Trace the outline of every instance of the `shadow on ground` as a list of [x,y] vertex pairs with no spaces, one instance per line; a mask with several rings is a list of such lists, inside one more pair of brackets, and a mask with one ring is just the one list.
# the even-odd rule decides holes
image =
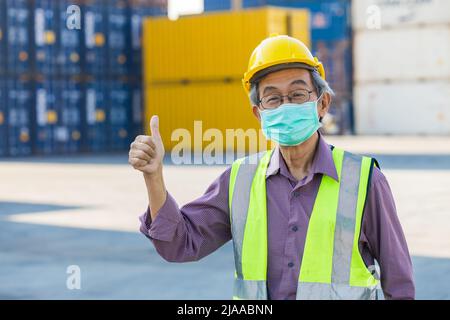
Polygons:
[[[179,264],[165,262],[156,252],[148,239],[138,233],[93,230],[15,223],[0,219],[0,299],[230,299],[232,292],[233,266],[232,246],[230,242],[211,255],[198,262]],[[418,256],[413,258],[418,299],[450,299],[450,259],[443,259]],[[67,276],[67,267],[71,265],[78,265],[81,269],[81,290],[68,290],[66,286]]]

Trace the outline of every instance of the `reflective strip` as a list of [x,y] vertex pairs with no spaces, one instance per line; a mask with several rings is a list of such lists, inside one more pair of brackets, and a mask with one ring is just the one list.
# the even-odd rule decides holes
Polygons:
[[262,280],[259,281],[255,280],[246,280],[235,278],[234,285],[233,299],[242,299],[263,300],[267,300],[267,292],[266,281]]
[[[309,282],[330,283],[332,275],[332,262],[333,252],[334,232],[339,195],[339,182],[335,180],[327,175],[323,175],[314,204],[313,210],[310,217],[307,232],[299,276],[299,281],[304,282]],[[341,175],[344,151],[334,147],[332,154],[339,180],[341,179]]]
[[232,175],[234,178],[234,183],[230,180],[230,194],[232,198],[230,206],[231,225],[231,229],[233,240],[235,264],[236,276],[241,279],[243,278],[242,267],[242,251],[244,234],[247,218],[249,203],[251,186],[258,166],[258,160],[266,153],[264,152],[235,161],[232,166]]
[[296,299],[301,300],[336,300],[340,299],[347,300],[376,300],[376,288],[358,287],[352,287],[347,284],[337,284],[335,283],[331,284],[319,283],[299,282],[297,288],[297,292]]
[[356,208],[358,199],[358,195],[361,167],[361,156],[353,155],[345,151],[342,167],[339,192],[339,197],[336,218],[336,222],[334,234],[333,265],[331,282],[337,284],[349,284],[351,264],[355,228]]

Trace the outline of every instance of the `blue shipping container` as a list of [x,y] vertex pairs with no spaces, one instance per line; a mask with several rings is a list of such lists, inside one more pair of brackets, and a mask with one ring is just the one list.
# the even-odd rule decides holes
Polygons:
[[168,10],[167,3],[162,2],[157,5],[148,0],[146,5],[144,1],[135,1],[135,3],[130,6],[130,16],[131,14],[130,23],[131,38],[132,58],[132,75],[140,75],[142,71],[142,22],[145,17],[150,16],[167,16]]
[[35,82],[34,89],[35,87],[35,124],[34,147],[34,151],[38,154],[51,154],[56,152],[55,143],[56,139],[55,135],[55,131],[58,121],[56,90],[56,83],[53,79],[46,78]]
[[29,3],[27,0],[6,0],[6,18],[7,40],[7,70],[9,74],[19,74],[29,72],[31,72],[31,46],[32,42],[31,35],[31,30],[33,17]]
[[84,30],[85,68],[84,70],[86,74],[94,76],[106,75],[108,70],[107,47],[107,26],[105,2],[101,0],[87,0],[83,10],[84,23],[83,26]]
[[6,119],[7,121],[6,104],[6,90],[4,77],[0,76],[0,156],[6,156],[7,154],[7,124]]
[[109,0],[107,7],[107,15],[108,27],[107,31],[108,55],[108,69],[110,75],[125,75],[130,73],[131,59],[130,55],[131,55],[129,8],[125,0]]
[[62,75],[69,75],[80,74],[82,71],[83,43],[82,39],[83,32],[81,27],[82,25],[81,20],[82,8],[78,1],[70,0],[58,0],[59,9],[58,7],[59,20],[58,35],[59,40],[58,45],[58,56],[57,60],[58,66],[58,73]]
[[30,155],[32,151],[31,137],[32,127],[31,119],[33,106],[32,83],[29,79],[22,77],[11,77],[6,80],[7,96],[6,98],[8,111],[7,110],[8,140],[8,153],[12,156],[19,156]]
[[57,82],[57,95],[58,107],[57,107],[59,118],[55,131],[55,136],[56,152],[65,154],[78,152],[81,150],[82,132],[82,123],[83,92],[81,82],[75,78],[66,78]]
[[58,23],[58,1],[50,0],[35,0],[34,2],[34,37],[35,71],[39,73],[48,74],[56,74],[57,59]]
[[144,116],[142,88],[140,82],[134,82],[131,87],[131,100],[132,98],[131,105],[131,135],[133,138],[139,135],[145,134],[143,129],[143,122]]
[[109,150],[116,151],[126,150],[129,146],[131,142],[131,133],[130,129],[131,121],[131,88],[129,82],[118,80],[110,80],[108,83],[108,89],[109,97],[108,95],[109,116],[109,133],[110,143]]
[[85,92],[84,96],[85,100],[84,105],[85,109],[84,114],[84,143],[86,151],[92,151],[103,152],[108,150],[108,122],[107,120],[109,116],[108,111],[107,88],[107,84],[106,80],[99,78],[91,79],[85,85]]
[[5,8],[6,3],[5,0],[0,0],[0,75],[5,74],[6,70],[6,6]]

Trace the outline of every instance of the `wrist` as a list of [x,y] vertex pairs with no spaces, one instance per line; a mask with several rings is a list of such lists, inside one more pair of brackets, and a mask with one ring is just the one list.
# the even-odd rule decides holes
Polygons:
[[160,181],[162,177],[162,166],[161,166],[155,171],[150,173],[144,172],[143,173],[144,179],[149,182],[156,181]]

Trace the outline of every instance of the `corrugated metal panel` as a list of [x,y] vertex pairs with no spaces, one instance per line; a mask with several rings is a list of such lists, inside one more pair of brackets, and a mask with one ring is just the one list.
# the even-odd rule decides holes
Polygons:
[[204,0],[204,10],[205,12],[214,11],[221,11],[230,10],[231,8],[231,0]]
[[[146,87],[146,116],[145,123],[149,123],[151,115],[156,114],[160,117],[160,130],[166,150],[170,150],[184,139],[176,134],[189,134],[192,143],[198,147],[202,146],[202,142],[198,142],[198,137],[205,133],[210,128],[209,133],[219,134],[226,138],[226,129],[235,129],[240,128],[244,130],[251,129],[249,134],[254,133],[261,143],[266,143],[265,138],[259,136],[260,125],[252,113],[251,106],[239,82],[222,83],[218,82],[200,82],[187,85],[167,85]],[[194,130],[194,121],[202,121],[201,126]],[[204,139],[203,148],[210,144]],[[232,145],[228,145],[229,149],[233,149]],[[144,128],[148,131],[148,125]],[[233,141],[228,138],[229,143]]]
[[[396,81],[400,80],[423,79],[450,79],[450,27],[437,25],[435,26],[401,28],[395,29],[357,32],[355,36],[354,45],[355,69],[355,80],[358,82],[364,82],[388,80]],[[385,51],[389,48],[388,52]]]
[[433,24],[448,24],[450,21],[450,1],[446,0],[430,0],[422,1],[400,0],[393,1],[379,0],[358,0],[352,2],[352,10],[353,28],[358,30],[363,29],[381,29],[393,27],[413,26]]
[[85,109],[84,113],[85,115],[85,132],[83,136],[85,137],[85,147],[87,151],[95,151],[100,152],[108,150],[108,117],[107,80],[100,78],[91,78],[85,85],[85,101],[84,105]]
[[108,27],[107,32],[108,42],[108,70],[111,75],[126,75],[129,71],[131,61],[130,38],[130,31],[129,8],[125,0],[109,0],[107,7],[107,15]]
[[56,84],[55,81],[49,78],[42,78],[35,82],[35,90],[34,94],[35,98],[35,122],[36,120],[35,128],[34,151],[38,154],[51,154],[56,152],[55,144],[56,140],[55,134],[55,130],[57,126],[59,116],[57,108]]
[[6,70],[6,38],[7,34],[6,27],[6,6],[5,8],[6,3],[4,0],[0,0],[0,75],[5,74]]
[[55,130],[55,139],[56,149],[58,153],[73,153],[81,150],[82,133],[83,103],[83,92],[82,83],[76,78],[67,78],[57,82],[58,104],[59,121]]
[[144,134],[144,128],[147,124],[143,123],[144,118],[143,103],[143,97],[142,88],[140,82],[135,82],[132,84],[131,99],[132,99],[131,104],[131,121],[132,125],[131,132],[132,132],[131,136],[134,137]]
[[[59,40],[58,55],[58,73],[65,75],[70,75],[82,73],[83,53],[83,28],[77,29],[76,23],[81,21],[81,17],[82,9],[80,1],[75,0],[59,0],[57,2],[59,6],[59,31],[58,36]],[[77,5],[80,10],[80,16],[75,16],[79,13],[72,10],[69,16],[67,13],[67,9],[73,5]],[[70,27],[68,27],[68,21]]]
[[[240,79],[248,63],[248,58],[255,46],[272,32],[287,34],[289,26],[287,19],[288,14],[286,10],[273,8],[269,9],[245,10],[233,14],[227,13],[213,13],[197,16],[182,17],[175,21],[161,18],[153,19],[147,19],[144,23],[144,56],[148,59],[144,64],[146,84],[152,81],[176,81],[182,79],[207,79],[214,80],[226,78]],[[310,40],[308,30],[304,30],[296,35],[308,45]]]
[[0,78],[0,138],[0,156],[4,156],[8,154],[7,145],[7,133],[8,129],[7,124],[7,112],[6,95],[7,93],[5,85],[5,80],[1,75]]
[[31,138],[32,126],[31,120],[33,107],[32,84],[30,80],[24,77],[11,77],[7,79],[7,96],[6,98],[8,110],[7,120],[8,126],[8,145],[9,155],[14,156],[22,156],[31,154],[32,150]]
[[355,86],[355,103],[356,129],[358,134],[450,134],[450,107],[449,103],[450,91],[450,81],[409,81],[380,83],[360,84]]
[[108,99],[109,115],[109,130],[110,144],[109,149],[113,151],[126,150],[129,146],[131,142],[130,127],[131,123],[130,119],[131,113],[131,90],[130,83],[125,80],[111,80],[108,84],[108,89],[109,95]]
[[34,24],[33,28],[34,34],[34,40],[35,68],[36,72],[48,74],[56,74],[57,58],[58,26],[58,2],[53,0],[35,0],[33,3]]
[[32,60],[31,53],[31,28],[33,14],[27,0],[6,0],[6,17],[7,23],[6,27],[7,31],[7,66],[9,74],[17,74],[30,72],[32,66],[31,61]]
[[150,16],[167,16],[168,12],[168,7],[167,0],[160,1],[156,1],[130,0],[130,15],[131,13],[130,22],[131,39],[132,57],[132,75],[142,75],[142,23],[144,18]]
[[108,71],[107,46],[107,29],[106,8],[103,0],[87,0],[83,9],[84,25],[85,59],[85,73],[92,75],[106,75]]

